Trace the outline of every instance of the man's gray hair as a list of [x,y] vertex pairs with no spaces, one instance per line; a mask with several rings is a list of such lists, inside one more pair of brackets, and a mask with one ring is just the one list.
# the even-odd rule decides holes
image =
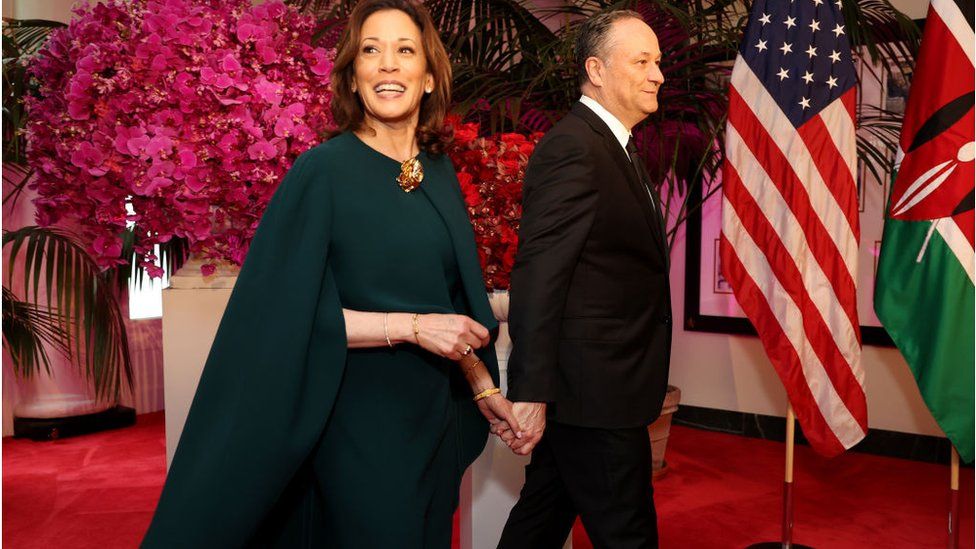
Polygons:
[[629,18],[643,19],[639,13],[631,10],[615,10],[601,13],[586,20],[579,28],[575,44],[575,53],[576,61],[579,72],[579,84],[584,86],[589,80],[585,65],[587,58],[596,57],[606,61],[606,49],[613,23],[619,20]]

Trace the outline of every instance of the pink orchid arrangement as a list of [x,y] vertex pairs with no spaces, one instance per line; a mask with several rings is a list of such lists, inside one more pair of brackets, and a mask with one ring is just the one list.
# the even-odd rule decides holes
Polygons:
[[179,236],[188,239],[192,253],[214,260],[242,263],[258,222],[280,180],[298,155],[318,143],[322,132],[331,126],[329,82],[334,51],[312,46],[315,20],[277,1],[252,6],[251,0],[111,0],[77,7],[70,25],[54,33],[30,66],[39,90],[28,98],[27,154],[34,169],[39,225],[67,222],[79,228],[103,268],[121,263],[121,233],[133,222],[136,228],[136,251],[152,276],[161,276],[161,269],[153,265],[153,246]]

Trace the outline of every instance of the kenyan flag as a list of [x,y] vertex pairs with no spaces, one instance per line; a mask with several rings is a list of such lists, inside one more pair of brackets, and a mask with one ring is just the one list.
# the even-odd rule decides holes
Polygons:
[[901,147],[905,152],[893,188],[884,230],[875,291],[875,311],[912,369],[926,404],[965,462],[974,460],[974,306],[974,285],[976,265],[974,254],[974,110],[974,4],[972,0],[933,0],[929,9],[902,130]]

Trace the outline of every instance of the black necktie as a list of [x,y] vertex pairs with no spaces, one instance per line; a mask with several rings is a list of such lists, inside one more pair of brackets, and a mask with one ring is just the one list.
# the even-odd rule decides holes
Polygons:
[[650,178],[639,155],[637,146],[633,137],[631,137],[628,142],[626,148],[630,159],[638,175],[640,182],[645,189],[648,197],[655,212],[657,211],[657,205],[652,191]]
[[628,142],[626,149],[640,181],[645,190],[649,200],[651,208],[658,226],[658,235],[661,239],[665,239],[666,229],[662,212],[658,208],[659,199],[655,199],[655,194],[652,188],[650,177],[639,154],[633,137],[631,137]]

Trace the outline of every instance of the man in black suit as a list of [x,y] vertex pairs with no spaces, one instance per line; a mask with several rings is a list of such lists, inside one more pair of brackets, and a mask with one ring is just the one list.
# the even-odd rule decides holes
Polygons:
[[656,35],[635,11],[616,11],[599,15],[582,24],[576,46],[583,98],[538,144],[527,169],[517,258],[512,273],[510,323],[513,351],[508,364],[509,392],[522,432],[521,438],[504,437],[518,454],[532,453],[521,495],[506,524],[499,547],[537,549],[561,547],[578,515],[596,548],[644,548],[657,546],[657,528],[652,496],[650,446],[646,428],[660,413],[667,385],[671,338],[671,315],[667,249],[659,199],[636,152],[630,130],[658,108],[657,93],[664,80],[660,69],[661,53]]

